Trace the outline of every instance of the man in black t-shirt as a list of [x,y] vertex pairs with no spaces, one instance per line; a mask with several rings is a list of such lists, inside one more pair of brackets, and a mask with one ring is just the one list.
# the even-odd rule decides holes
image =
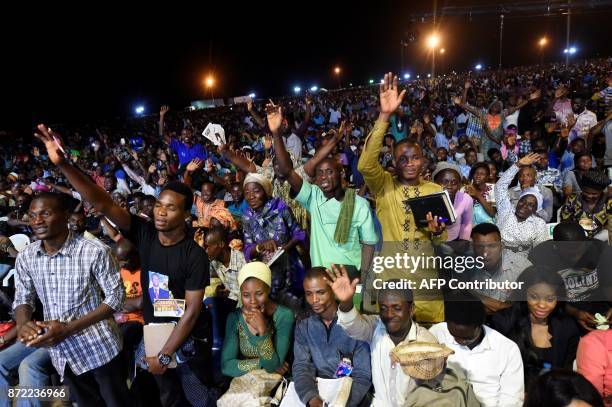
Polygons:
[[[188,235],[185,220],[189,218],[193,199],[191,189],[180,183],[170,183],[164,188],[155,204],[153,224],[129,213],[129,212],[115,203],[109,194],[97,185],[86,175],[71,165],[58,148],[59,136],[51,133],[45,125],[39,125],[40,139],[44,142],[50,159],[62,172],[76,191],[123,231],[124,236],[133,242],[138,249],[141,261],[141,278],[145,324],[176,321],[175,328],[157,356],[146,358],[149,372],[155,376],[160,392],[162,406],[183,406],[189,404],[203,406],[212,406],[216,404],[216,396],[206,386],[210,381],[210,327],[208,313],[202,308],[204,289],[209,283],[209,266],[206,252]],[[154,307],[154,303],[149,294],[150,276],[157,275],[161,289],[168,291],[170,299],[164,299],[167,305],[170,300],[177,305],[176,312],[172,314],[160,307]],[[167,368],[176,352],[182,361],[175,370]],[[178,307],[184,300],[184,310]]]
[[607,318],[608,323],[612,322],[612,248],[605,242],[587,238],[583,229],[578,223],[570,222],[563,222],[556,226],[553,232],[553,241],[547,241],[534,248],[529,255],[529,259],[534,265],[547,267],[558,273],[563,279],[565,283],[567,294],[566,312],[575,318],[582,327],[587,330],[594,330],[597,325],[594,314],[599,313]]

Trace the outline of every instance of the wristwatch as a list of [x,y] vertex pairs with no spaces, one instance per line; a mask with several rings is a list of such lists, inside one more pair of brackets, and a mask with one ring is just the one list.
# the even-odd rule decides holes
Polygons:
[[161,366],[167,366],[171,363],[172,359],[170,355],[164,354],[162,354],[161,351],[158,355],[158,360]]

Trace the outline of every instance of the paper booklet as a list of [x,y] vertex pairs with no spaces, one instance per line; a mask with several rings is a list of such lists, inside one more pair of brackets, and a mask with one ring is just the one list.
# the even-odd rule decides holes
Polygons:
[[202,135],[211,141],[214,145],[219,146],[226,144],[225,132],[222,126],[218,124],[209,123],[203,132]]
[[[146,357],[157,357],[162,348],[163,347],[173,331],[176,325],[173,323],[150,323],[143,327],[144,344]],[[176,360],[176,355],[172,354],[172,361],[168,367],[171,368],[176,368],[177,365]]]
[[269,267],[280,257],[284,254],[284,249],[280,248],[279,248],[274,254],[271,259],[267,262],[268,267]]

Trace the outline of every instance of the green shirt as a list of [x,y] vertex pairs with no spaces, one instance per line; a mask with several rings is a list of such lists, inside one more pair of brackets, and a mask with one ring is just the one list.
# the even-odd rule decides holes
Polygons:
[[261,336],[256,336],[251,333],[242,315],[242,309],[237,309],[228,316],[226,323],[226,332],[221,357],[221,368],[224,375],[232,377],[238,377],[253,370],[264,369],[269,373],[273,373],[277,367],[281,366],[285,360],[292,342],[291,338],[293,329],[294,316],[290,309],[278,304],[272,317],[273,331]]
[[369,204],[366,199],[356,195],[351,226],[348,241],[341,245],[334,241],[334,234],[342,203],[334,198],[327,199],[319,187],[303,181],[301,189],[295,200],[307,209],[311,216],[310,245],[310,255],[313,267],[329,267],[333,264],[353,265],[361,269],[361,244],[375,245],[378,240]]

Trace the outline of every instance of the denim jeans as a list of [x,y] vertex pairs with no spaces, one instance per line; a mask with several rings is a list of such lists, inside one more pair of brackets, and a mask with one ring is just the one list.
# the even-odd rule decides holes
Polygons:
[[[50,374],[54,371],[48,350],[44,348],[31,348],[27,347],[20,342],[16,343],[1,351],[0,352],[0,392],[0,407],[8,407],[12,405],[10,401],[5,397],[7,393],[7,387],[11,385],[10,381],[10,377],[17,371],[19,375],[19,386],[37,387],[48,386]],[[41,406],[41,401],[33,399],[20,399],[16,402],[18,407],[37,407]]]

